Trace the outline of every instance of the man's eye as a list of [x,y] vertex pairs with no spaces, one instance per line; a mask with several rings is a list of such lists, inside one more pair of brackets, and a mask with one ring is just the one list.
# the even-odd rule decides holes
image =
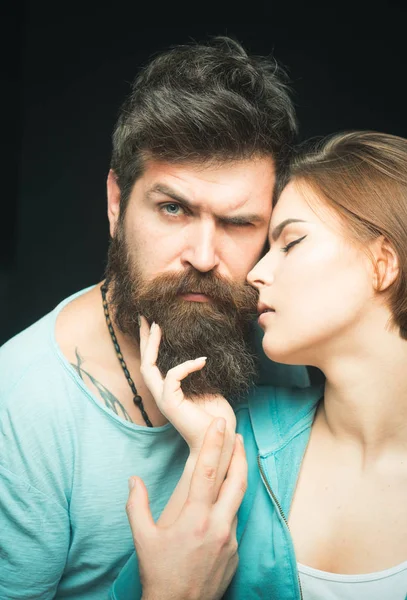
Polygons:
[[161,211],[162,210],[166,213],[172,215],[177,215],[182,214],[181,211],[185,212],[184,211],[184,210],[179,204],[173,203],[169,203],[171,204],[166,204],[162,206],[161,207]]
[[229,220],[225,220],[223,225],[230,227],[247,228],[252,227],[253,223],[248,221],[238,220],[239,219],[234,220],[233,219]]

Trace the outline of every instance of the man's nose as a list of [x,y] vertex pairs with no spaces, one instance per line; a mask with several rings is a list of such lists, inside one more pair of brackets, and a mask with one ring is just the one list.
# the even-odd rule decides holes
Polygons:
[[195,224],[190,230],[186,242],[185,247],[182,253],[181,259],[184,266],[191,266],[201,272],[208,272],[216,268],[219,264],[219,258],[217,250],[218,238],[218,234],[216,230],[216,224],[206,221]]

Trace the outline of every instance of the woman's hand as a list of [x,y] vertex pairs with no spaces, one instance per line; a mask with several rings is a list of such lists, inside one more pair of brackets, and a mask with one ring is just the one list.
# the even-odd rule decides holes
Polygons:
[[203,357],[183,363],[168,371],[167,376],[163,378],[156,364],[161,336],[160,326],[154,323],[150,329],[146,319],[141,316],[140,331],[141,373],[160,410],[179,432],[188,444],[190,451],[190,455],[184,469],[182,476],[177,485],[159,520],[162,526],[171,525],[178,517],[183,509],[189,492],[191,479],[206,433],[214,419],[221,417],[225,425],[225,431],[220,460],[216,473],[216,479],[214,488],[216,498],[228,471],[235,444],[235,437],[236,419],[232,408],[225,398],[221,395],[201,397],[193,400],[185,397],[180,383],[187,375],[205,367],[205,361]]
[[153,324],[150,328],[146,319],[141,316],[140,326],[141,373],[146,384],[153,396],[160,411],[176,428],[188,444],[191,454],[196,458],[201,448],[206,431],[215,417],[223,417],[226,421],[226,436],[223,453],[229,463],[232,454],[235,441],[236,418],[233,409],[225,398],[220,395],[207,395],[191,399],[185,397],[181,385],[182,380],[192,372],[205,368],[206,357],[199,357],[183,363],[169,370],[165,378],[163,378],[156,364],[161,336],[161,329],[157,324]]

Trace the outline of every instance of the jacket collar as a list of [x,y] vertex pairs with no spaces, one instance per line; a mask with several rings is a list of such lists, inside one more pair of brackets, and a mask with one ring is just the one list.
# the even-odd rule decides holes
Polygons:
[[257,386],[253,391],[248,400],[249,409],[253,430],[260,456],[266,456],[279,450],[301,431],[308,427],[312,424],[318,402],[323,395],[323,383],[303,388],[288,388],[272,386]]

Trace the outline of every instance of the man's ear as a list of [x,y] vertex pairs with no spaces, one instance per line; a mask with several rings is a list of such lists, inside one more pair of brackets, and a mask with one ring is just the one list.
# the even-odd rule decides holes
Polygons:
[[373,278],[374,289],[377,291],[385,291],[396,279],[399,273],[399,260],[397,254],[389,241],[383,236],[381,236],[375,240],[372,248],[375,264],[375,272]]
[[120,210],[120,197],[121,197],[116,175],[112,169],[110,169],[107,180],[107,189],[108,211],[108,217],[110,226],[109,228],[111,237],[113,238],[116,230],[117,223],[119,218]]

